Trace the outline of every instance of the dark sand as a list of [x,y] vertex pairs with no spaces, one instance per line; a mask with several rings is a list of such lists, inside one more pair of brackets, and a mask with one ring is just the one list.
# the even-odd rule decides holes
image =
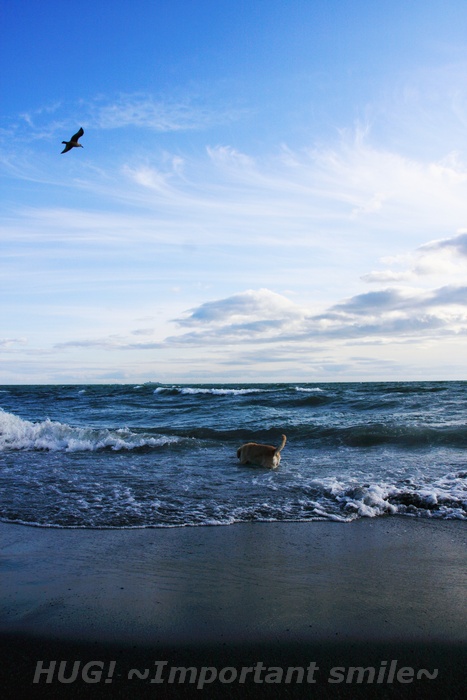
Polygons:
[[[117,697],[190,697],[393,698],[464,697],[467,638],[467,530],[463,522],[388,517],[351,523],[271,523],[213,527],[140,530],[59,530],[0,524],[2,585],[0,614],[3,696],[72,697],[86,695]],[[184,682],[167,682],[172,667],[194,667],[196,683]],[[224,682],[214,681],[197,690],[202,666],[213,667]],[[72,678],[73,664],[78,661],[76,681],[63,683],[58,676],[60,661],[68,661],[61,678]],[[46,670],[56,660],[49,684],[45,672],[33,683],[38,660]],[[298,670],[290,683],[284,683],[288,666],[305,668],[301,684]],[[150,683],[156,677],[156,661],[167,662],[160,670],[164,683]],[[367,667],[359,680],[358,670],[349,676],[349,667]],[[240,683],[241,667],[254,667],[249,671]],[[101,662],[88,668],[88,675],[82,668],[91,661]],[[100,670],[100,682],[88,682]]]

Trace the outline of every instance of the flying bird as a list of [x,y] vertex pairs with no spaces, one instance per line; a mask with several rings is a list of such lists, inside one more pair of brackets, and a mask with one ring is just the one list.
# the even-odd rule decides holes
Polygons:
[[79,138],[83,136],[84,132],[83,128],[81,127],[78,132],[71,137],[70,141],[62,141],[63,144],[65,144],[65,148],[61,153],[65,153],[69,151],[75,147],[84,147],[78,142]]

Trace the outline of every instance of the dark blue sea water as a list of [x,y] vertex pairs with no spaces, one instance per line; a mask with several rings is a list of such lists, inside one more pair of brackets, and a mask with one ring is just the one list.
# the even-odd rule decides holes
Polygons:
[[[0,386],[0,519],[6,522],[59,527],[116,528],[222,525],[248,521],[302,521],[325,520],[348,521],[363,517],[404,516],[467,520],[467,382],[425,382],[417,383],[276,384],[166,386],[161,384],[88,386]],[[288,438],[278,470],[239,465],[236,448],[248,440],[278,445],[283,432]]]

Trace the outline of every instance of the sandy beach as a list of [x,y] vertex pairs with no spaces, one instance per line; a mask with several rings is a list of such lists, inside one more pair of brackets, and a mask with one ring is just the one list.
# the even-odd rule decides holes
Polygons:
[[[0,624],[4,688],[11,698],[24,688],[36,695],[67,697],[91,691],[115,697],[187,697],[196,690],[198,697],[258,697],[360,697],[427,697],[428,690],[459,698],[465,678],[465,652],[467,647],[466,564],[467,531],[463,522],[390,517],[347,523],[259,523],[220,527],[119,530],[69,530],[0,524],[2,585]],[[180,667],[194,669],[180,678]],[[289,667],[298,669],[287,678]]]

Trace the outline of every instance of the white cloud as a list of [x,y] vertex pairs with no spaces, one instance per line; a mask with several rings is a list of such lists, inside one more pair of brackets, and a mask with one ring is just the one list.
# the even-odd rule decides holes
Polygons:
[[295,304],[283,296],[266,289],[248,290],[225,299],[205,303],[195,309],[190,310],[185,318],[175,319],[180,326],[216,325],[224,325],[229,322],[237,324],[245,321],[275,322],[287,319],[292,320],[303,316],[303,311]]
[[402,337],[416,344],[423,338],[441,337],[445,335],[462,335],[467,333],[467,286],[446,285],[442,287],[427,290],[414,287],[390,287],[378,291],[359,294],[332,305],[320,314],[295,304],[285,297],[274,293],[267,289],[251,290],[223,299],[206,303],[190,311],[186,317],[176,320],[179,326],[195,328],[190,332],[168,338],[166,342],[199,346],[204,344],[224,342],[234,344],[242,343],[249,340],[253,343],[304,343],[310,345],[332,339],[344,342],[357,339],[365,341],[379,337],[380,341],[389,344]]
[[401,266],[402,270],[389,269],[371,272],[361,277],[363,281],[370,283],[399,282],[422,282],[424,278],[433,278],[440,277],[449,278],[452,282],[456,281],[463,282],[467,273],[467,235],[464,231],[452,237],[431,241],[418,247],[415,251],[383,260],[385,262]]
[[376,284],[391,282],[399,282],[409,280],[411,275],[407,272],[396,272],[389,270],[385,270],[383,271],[376,271],[362,275],[360,279],[366,282],[371,283],[378,283]]
[[432,252],[430,251],[449,250],[467,258],[467,232],[463,231],[453,237],[430,242],[420,247],[419,250],[422,254],[426,251]]
[[[297,304],[284,295],[265,288],[251,289],[222,298],[202,303],[171,320],[180,329],[177,334],[163,337],[156,328],[131,328],[128,323],[126,332],[59,342],[54,345],[56,350],[75,349],[98,349],[106,351],[165,351],[176,348],[213,353],[216,347],[230,348],[228,352],[237,355],[241,347],[244,356],[246,345],[254,352],[267,348],[268,363],[272,363],[272,357],[290,358],[323,349],[331,341],[335,348],[358,343],[367,347],[371,344],[386,346],[404,342],[416,347],[427,340],[436,341],[448,337],[461,337],[467,335],[467,286],[454,284],[427,289],[415,286],[394,286],[355,295],[332,304],[317,313],[313,305]],[[441,247],[455,248],[459,241],[449,246],[444,240]],[[433,243],[421,248],[431,250]]]

